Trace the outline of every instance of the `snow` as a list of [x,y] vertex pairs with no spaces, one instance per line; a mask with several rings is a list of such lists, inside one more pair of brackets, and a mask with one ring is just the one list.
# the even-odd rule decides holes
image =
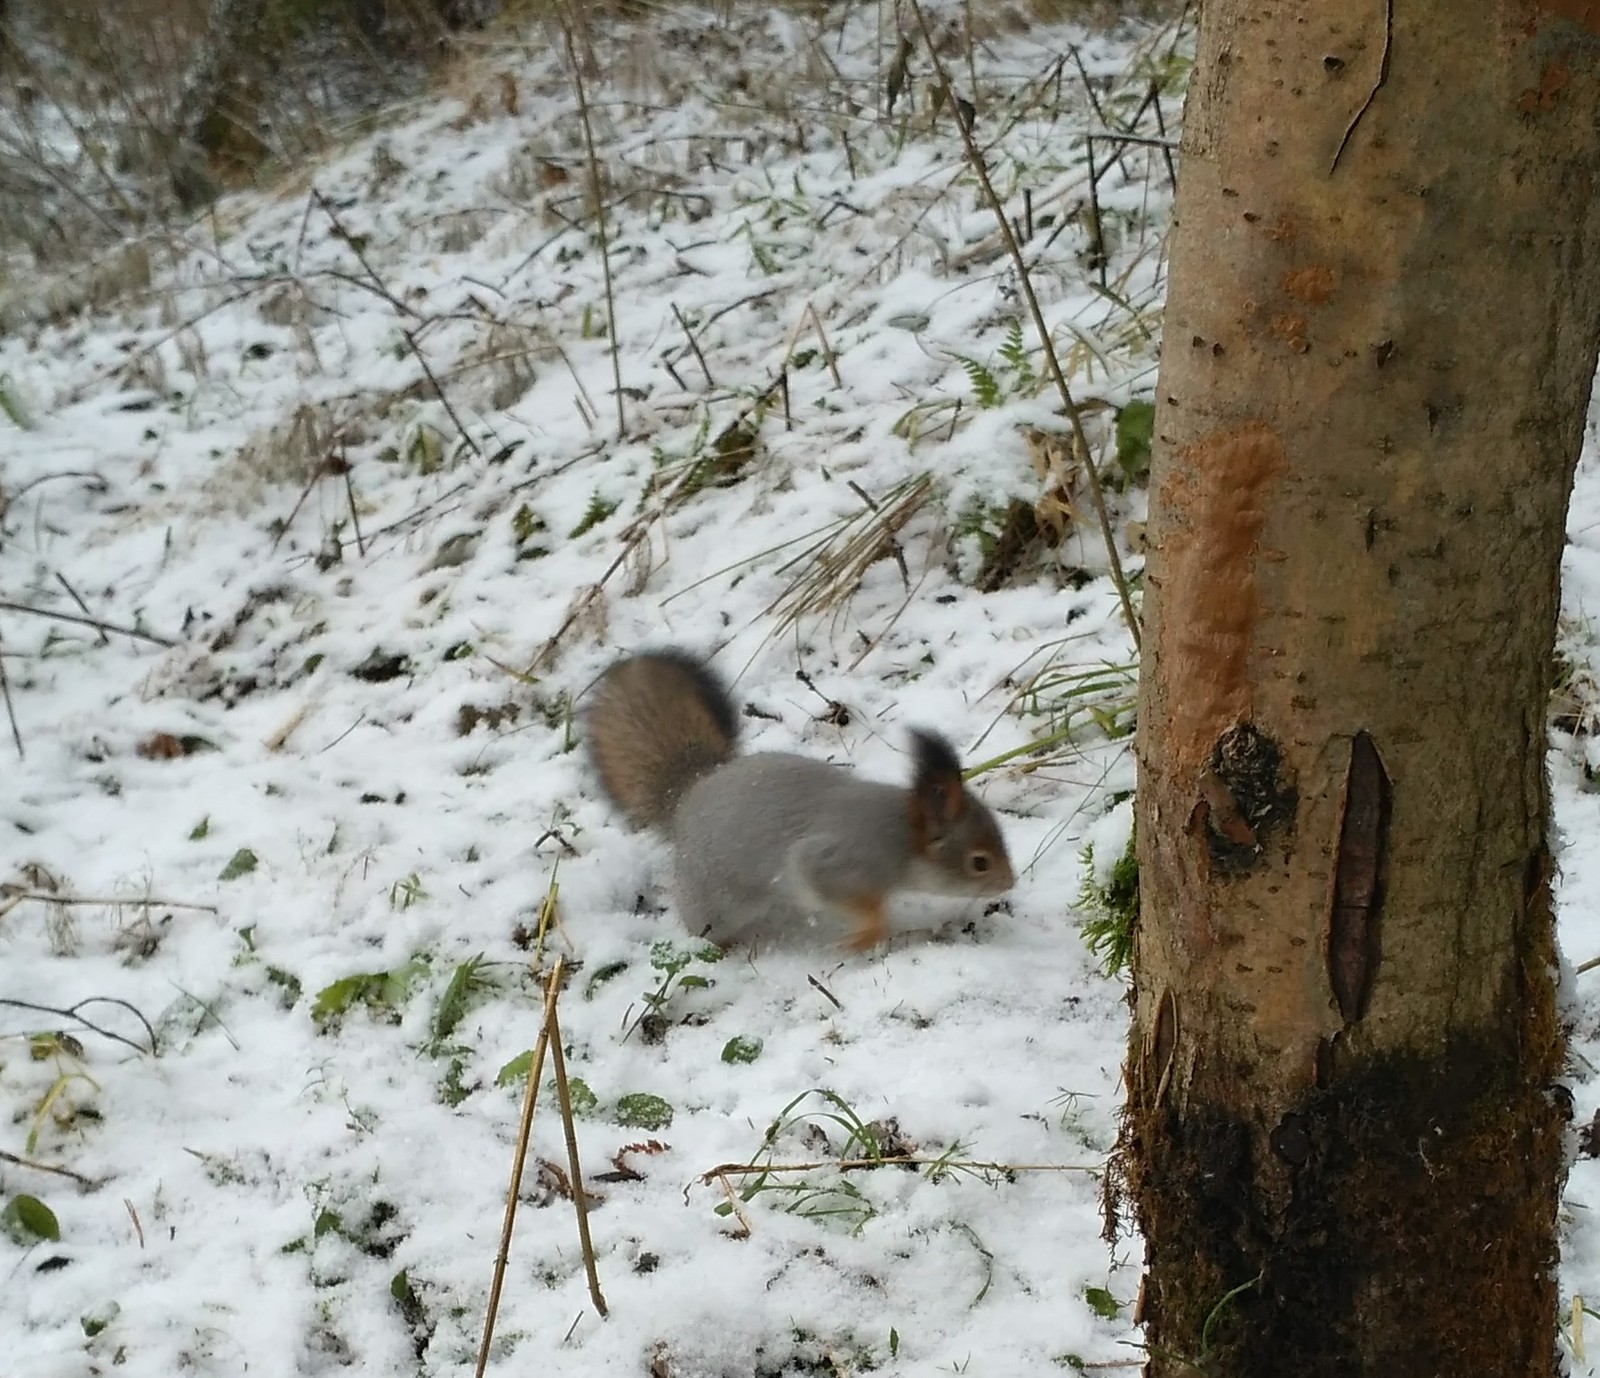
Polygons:
[[[939,726],[973,762],[1004,756],[1058,723],[1017,711],[1019,687],[1046,664],[1083,668],[1133,659],[1093,528],[1070,537],[1059,560],[1094,577],[1075,591],[1046,575],[985,596],[970,589],[976,538],[946,536],[966,500],[1038,493],[1020,426],[1062,427],[1038,379],[980,408],[963,357],[1007,380],[999,349],[1024,307],[949,120],[917,114],[873,115],[884,62],[872,10],[815,20],[759,6],[730,19],[681,8],[596,33],[595,132],[617,202],[610,231],[625,428],[619,440],[599,250],[582,219],[583,142],[558,44],[489,46],[460,79],[489,98],[443,97],[338,150],[305,181],[230,199],[156,260],[149,292],[6,331],[0,370],[35,427],[0,426],[0,589],[9,600],[93,617],[175,641],[169,648],[46,618],[0,612],[1,650],[25,757],[1,738],[0,883],[81,903],[21,900],[0,916],[0,996],[0,1057],[6,1150],[83,1174],[94,1189],[0,1160],[0,1196],[38,1195],[60,1219],[60,1243],[0,1244],[0,1324],[14,1375],[470,1371],[476,1358],[520,1114],[521,1082],[496,1076],[536,1042],[544,979],[558,954],[573,973],[559,1005],[568,1069],[597,1099],[577,1124],[607,1320],[593,1310],[562,1179],[567,1151],[546,1091],[537,1116],[490,1372],[543,1364],[569,1374],[1020,1373],[1133,1360],[1137,1247],[1101,1243],[1099,1167],[1113,1139],[1126,1025],[1123,991],[1082,948],[1070,909],[1086,839],[1107,869],[1128,833],[1128,746],[1085,724],[1072,751],[1028,772],[1012,757],[977,783],[1003,820],[1021,882],[999,907],[907,899],[892,947],[868,960],[807,946],[689,962],[657,1040],[639,1022],[673,958],[695,950],[669,909],[664,846],[619,826],[574,747],[571,703],[621,649],[672,641],[711,652],[737,688],[750,749],[800,749],[890,780],[905,776],[907,726]],[[1104,107],[1130,119],[1172,32],[1038,26],[978,43],[982,135],[1002,195],[1033,192],[1035,278],[1070,364],[1079,399],[1119,405],[1154,387],[1154,350],[1097,288],[1078,223],[1040,248],[1087,194],[1082,132],[1097,125],[1071,68],[1052,97],[1055,64],[1076,43]],[[713,1167],[754,1161],[784,1108],[773,1160],[814,1163],[845,1150],[851,1116],[926,1157],[1011,1167],[805,1173],[844,1216],[795,1214],[769,1189],[728,1215]],[[795,557],[924,470],[938,491],[908,522],[853,595],[781,622]],[[1104,201],[1148,222],[1111,252],[1116,291],[1142,314],[1159,309],[1167,180],[1159,155],[1131,147],[1100,184]],[[1552,750],[1563,829],[1562,936],[1578,960],[1600,949],[1596,805],[1570,738]],[[1571,1177],[1564,1293],[1600,1293],[1595,1162]],[[758,420],[758,448],[734,480],[663,510],[663,494],[742,416]],[[1600,489],[1591,440],[1573,510],[1568,613],[1594,605]],[[389,996],[316,1019],[318,995],[360,974],[391,973]],[[668,1126],[617,1124],[618,1100],[644,1092],[671,1104]],[[1594,1019],[1578,1027],[1580,1119],[1596,1107]],[[482,958],[464,1007],[445,998],[462,964]],[[559,920],[541,947],[532,935],[553,880]],[[753,1063],[723,1060],[732,1038],[761,1041]],[[193,741],[186,755],[149,757],[161,734]],[[29,1050],[26,1035],[57,1028],[77,1041]],[[518,114],[496,103],[502,72],[516,76]],[[577,536],[596,495],[616,509]],[[638,1178],[596,1182],[621,1155]],[[787,402],[768,388],[789,359]]]

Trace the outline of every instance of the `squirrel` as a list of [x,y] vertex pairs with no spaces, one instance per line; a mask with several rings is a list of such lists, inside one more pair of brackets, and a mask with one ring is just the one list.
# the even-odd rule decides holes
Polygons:
[[738,715],[728,689],[703,660],[682,650],[636,653],[613,664],[600,678],[586,719],[590,757],[606,796],[634,825],[662,832],[672,841],[677,898],[686,927],[722,943],[748,929],[789,934],[816,917],[849,923],[848,948],[862,952],[888,940],[887,900],[902,889],[951,896],[997,895],[1011,888],[1015,877],[997,819],[962,782],[959,758],[943,736],[921,728],[911,733],[914,765],[910,788],[861,779],[846,767],[787,753],[737,754]]

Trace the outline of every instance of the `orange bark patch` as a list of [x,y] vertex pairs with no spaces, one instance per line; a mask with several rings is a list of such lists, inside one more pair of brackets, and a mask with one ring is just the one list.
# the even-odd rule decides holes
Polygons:
[[1595,33],[1600,33],[1600,0],[1533,0],[1536,7],[1556,17],[1567,19]]
[[1174,757],[1182,770],[1198,770],[1207,760],[1219,735],[1234,723],[1250,716],[1253,688],[1249,676],[1249,654],[1260,607],[1256,571],[1268,487],[1287,467],[1282,438],[1263,421],[1212,434],[1184,449],[1160,495],[1167,517],[1163,590],[1167,605],[1162,618],[1166,685]]
[[[1555,109],[1563,90],[1572,82],[1572,72],[1558,61],[1546,64],[1541,76],[1538,90],[1528,89],[1523,92],[1518,102],[1518,108],[1521,113],[1528,114]],[[1600,12],[1600,3],[1595,8]]]
[[1322,305],[1333,297],[1335,285],[1334,272],[1325,264],[1313,264],[1285,272],[1282,282],[1283,289],[1288,296],[1310,305]]
[[1274,318],[1271,324],[1271,333],[1295,353],[1303,354],[1309,350],[1310,346],[1306,336],[1307,321],[1304,316],[1292,313],[1285,313]]

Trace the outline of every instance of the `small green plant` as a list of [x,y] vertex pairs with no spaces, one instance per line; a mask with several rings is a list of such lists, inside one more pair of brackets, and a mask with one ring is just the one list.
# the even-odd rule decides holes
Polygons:
[[389,903],[392,910],[404,911],[428,897],[427,892],[417,872],[413,872],[392,884],[389,896]]
[[999,364],[993,368],[969,356],[958,354],[953,356],[966,374],[977,404],[983,409],[994,409],[1013,396],[1029,397],[1038,390],[1039,380],[1024,340],[1021,322],[1013,320],[999,351]]
[[226,882],[234,880],[251,873],[257,869],[259,862],[257,855],[248,847],[237,849],[219,875],[219,881]]
[[[618,1124],[653,1132],[667,1129],[674,1119],[675,1111],[671,1104],[659,1096],[643,1092],[626,1094],[618,1098],[615,1109],[615,1119]],[[579,1113],[575,1097],[574,1114]],[[573,1088],[569,1082],[569,1094]]]
[[523,560],[539,558],[549,553],[548,536],[549,530],[547,522],[525,503],[518,507],[512,518],[512,533],[516,548],[516,559]]
[[435,1056],[445,1050],[445,1046],[456,1030],[475,996],[491,989],[493,984],[485,974],[485,958],[480,954],[457,965],[443,994],[431,1025],[429,1051]]
[[579,538],[609,518],[617,509],[620,503],[605,498],[596,490],[591,496],[583,516],[569,534],[569,539]]
[[764,1048],[764,1041],[757,1037],[735,1036],[724,1045],[721,1054],[721,1061],[731,1064],[751,1064],[759,1058]]
[[1081,852],[1082,879],[1076,904],[1080,912],[1079,929],[1089,950],[1100,962],[1103,973],[1109,977],[1124,972],[1131,961],[1139,898],[1139,878],[1134,838],[1131,833],[1126,848],[1102,880],[1096,863],[1092,843],[1086,843]]
[[647,1019],[661,1027],[667,1019],[666,1008],[674,995],[684,990],[709,988],[713,983],[708,977],[687,969],[695,963],[709,965],[722,960],[723,950],[712,943],[701,942],[690,946],[680,946],[667,938],[656,942],[651,947],[650,966],[662,976],[654,989],[642,995],[643,1010],[624,1035],[624,1040]]
[[1122,487],[1144,483],[1148,478],[1154,430],[1155,407],[1152,401],[1136,399],[1128,403],[1118,411],[1115,426],[1117,472],[1115,486]]
[[1083,1293],[1084,1301],[1097,1316],[1105,1320],[1116,1320],[1123,1306],[1107,1288],[1092,1286],[1086,1286]]
[[32,1113],[30,1127],[25,1143],[25,1153],[34,1156],[47,1121],[52,1122],[59,1128],[69,1128],[81,1114],[97,1117],[97,1113],[75,1103],[71,1093],[75,1086],[81,1085],[96,1093],[101,1089],[98,1084],[84,1069],[82,1046],[70,1035],[54,1032],[43,1032],[29,1035],[29,1057],[36,1062],[49,1061],[53,1063],[56,1075]]
[[93,1338],[100,1334],[112,1324],[120,1314],[120,1304],[114,1300],[109,1300],[80,1316],[80,1325],[86,1338]]
[[365,1005],[371,1012],[383,1014],[392,1022],[399,1022],[399,1011],[415,986],[429,971],[428,961],[419,955],[391,970],[354,974],[340,979],[323,988],[318,994],[310,1012],[319,1031],[326,1032],[336,1028],[348,1012],[358,1005]]
[[[874,1204],[842,1173],[832,1177],[798,1176],[762,1171],[747,1178],[738,1195],[745,1204],[762,1195],[772,1195],[782,1210],[810,1219],[843,1224],[855,1234],[878,1213]],[[813,1088],[792,1099],[769,1125],[754,1160],[772,1166],[779,1140],[792,1130],[805,1126],[815,1129],[843,1131],[843,1139],[836,1151],[840,1160],[864,1160],[875,1167],[884,1161],[878,1129],[866,1122],[840,1095],[826,1088]],[[824,1108],[798,1110],[802,1103],[815,1096]],[[732,1204],[723,1201],[714,1210],[720,1216],[732,1215]]]

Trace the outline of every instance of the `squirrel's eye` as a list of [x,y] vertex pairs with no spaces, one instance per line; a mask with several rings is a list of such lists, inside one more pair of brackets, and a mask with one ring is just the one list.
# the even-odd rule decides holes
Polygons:
[[990,867],[990,859],[985,853],[972,853],[969,859],[969,869],[976,874],[986,873]]

